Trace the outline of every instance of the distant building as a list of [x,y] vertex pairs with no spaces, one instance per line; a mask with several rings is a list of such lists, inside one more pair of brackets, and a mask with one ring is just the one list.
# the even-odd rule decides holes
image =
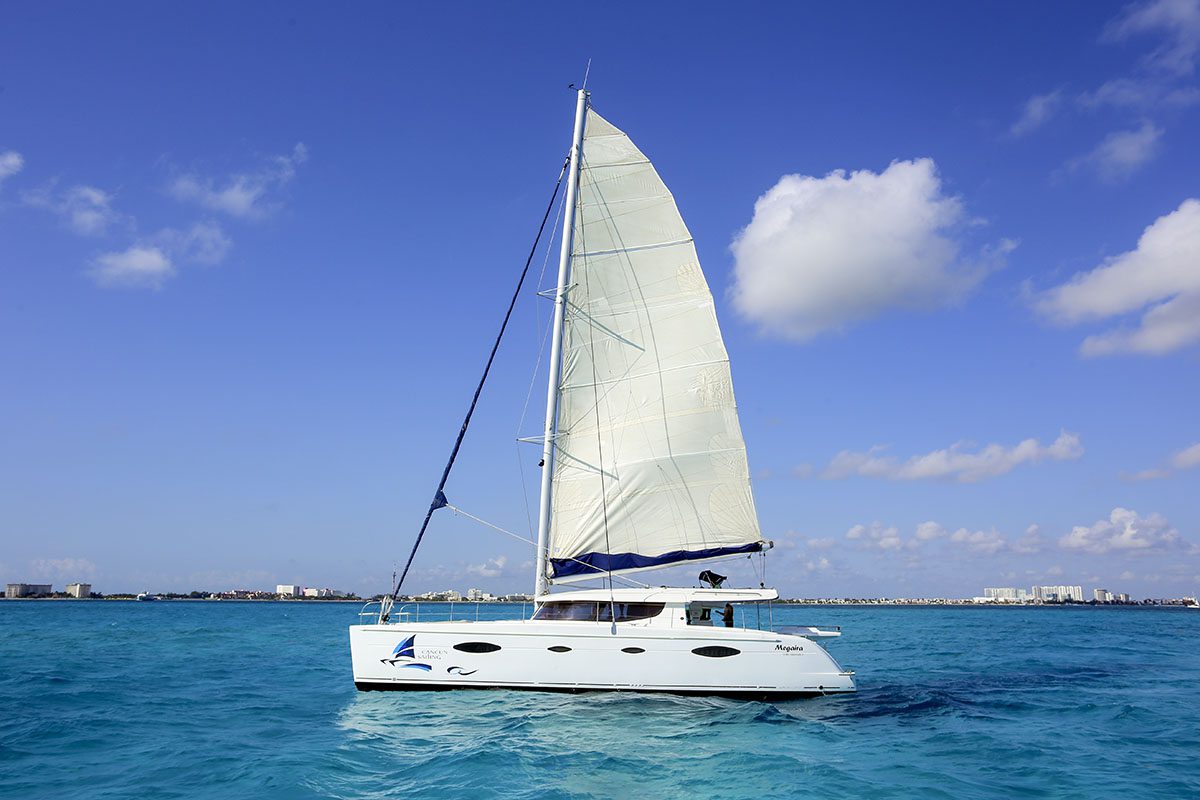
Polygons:
[[997,587],[995,588],[985,588],[984,593],[984,599],[996,602],[1025,602],[1028,598],[1028,594],[1025,589],[1021,589],[1008,587]]
[[48,584],[37,584],[11,583],[6,585],[5,598],[14,598],[31,597],[41,595],[47,595],[52,593],[52,585]]
[[470,588],[467,593],[466,599],[470,601],[481,601],[483,598],[483,591],[477,588]]
[[303,591],[303,596],[310,598],[330,598],[345,597],[345,592],[328,588],[322,588],[306,587]]
[[1083,591],[1081,586],[1064,586],[1033,586],[1031,592],[1034,599],[1044,601],[1061,602],[1069,600],[1083,602]]
[[303,589],[299,585],[281,584],[276,586],[276,594],[285,597],[300,597]]
[[1127,603],[1131,602],[1130,594],[1124,593],[1119,593],[1116,597],[1117,600],[1122,603]]
[[86,598],[90,597],[91,591],[91,584],[85,583],[72,583],[67,585],[66,592],[69,596],[76,598]]
[[1106,589],[1101,588],[1093,589],[1093,599],[1097,602],[1107,603],[1114,601],[1114,595]]

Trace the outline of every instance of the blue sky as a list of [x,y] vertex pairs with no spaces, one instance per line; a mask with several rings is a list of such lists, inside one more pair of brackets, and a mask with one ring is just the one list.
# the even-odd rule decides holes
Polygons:
[[[589,57],[594,104],[654,160],[695,236],[731,356],[763,532],[776,541],[767,575],[786,595],[975,595],[983,586],[1075,582],[1148,597],[1193,594],[1200,583],[1200,416],[1196,410],[1200,368],[1200,2],[1161,0],[1136,4],[615,4],[603,15],[563,5],[34,4],[10,11],[0,35],[0,568],[5,580],[90,580],[102,591],[308,584],[379,592],[409,549],[569,142],[573,93]],[[537,483],[536,449],[512,440],[537,431],[542,388],[520,424],[547,307],[526,293],[447,492],[458,506],[516,531],[528,530],[523,490]],[[441,511],[418,558],[410,588],[529,589],[530,548]],[[752,577],[741,561],[729,566],[740,583]]]

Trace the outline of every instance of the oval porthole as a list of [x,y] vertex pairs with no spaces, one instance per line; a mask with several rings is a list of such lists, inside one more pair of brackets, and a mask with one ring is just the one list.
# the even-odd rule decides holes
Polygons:
[[546,648],[550,651],[557,653],[563,653],[570,652],[572,648],[565,646],[557,645]]
[[643,648],[638,647],[626,647],[621,649],[623,653],[634,654],[638,654],[646,652]]
[[496,644],[485,642],[465,642],[454,645],[454,649],[462,652],[473,653],[489,653],[498,651],[502,648]]
[[695,654],[701,656],[713,658],[723,658],[738,655],[741,651],[733,648],[722,646],[705,646],[691,650]]

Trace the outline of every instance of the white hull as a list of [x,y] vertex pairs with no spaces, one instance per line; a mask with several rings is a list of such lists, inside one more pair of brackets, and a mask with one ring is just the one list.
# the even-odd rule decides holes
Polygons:
[[[853,674],[842,669],[819,644],[805,637],[751,629],[695,626],[668,628],[642,622],[617,623],[615,636],[610,622],[529,620],[486,622],[438,622],[359,625],[349,627],[355,685],[361,690],[500,688],[569,691],[617,690],[750,697],[809,696],[856,691]],[[411,649],[396,652],[412,636]]]

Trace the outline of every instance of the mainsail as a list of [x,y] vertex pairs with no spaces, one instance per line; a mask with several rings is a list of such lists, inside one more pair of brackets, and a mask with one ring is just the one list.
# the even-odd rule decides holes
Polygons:
[[624,133],[588,108],[582,151],[567,306],[564,319],[548,551],[550,577],[562,581],[757,551],[764,549],[750,487],[747,458],[736,410],[728,358],[716,318],[714,304],[689,233],[669,192],[652,165]]

